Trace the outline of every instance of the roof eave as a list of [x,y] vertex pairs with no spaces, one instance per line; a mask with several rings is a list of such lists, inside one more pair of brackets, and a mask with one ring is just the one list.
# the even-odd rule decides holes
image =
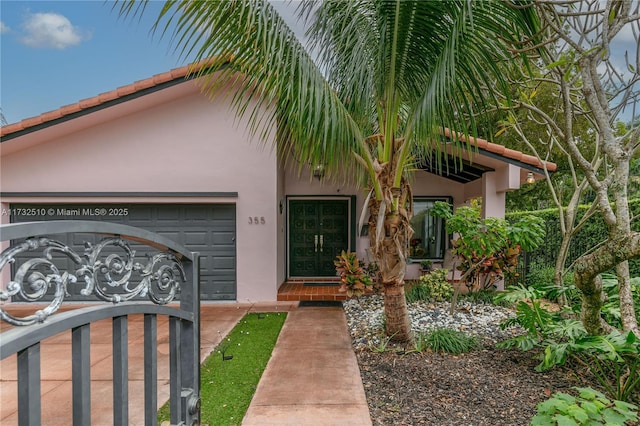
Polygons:
[[132,93],[109,100],[90,107],[84,108],[72,113],[66,114],[54,119],[45,121],[7,134],[0,137],[0,143],[4,142],[35,132],[66,122],[89,114],[115,106],[155,92],[174,86],[192,79],[194,77],[188,76],[182,76],[153,86],[136,91]]

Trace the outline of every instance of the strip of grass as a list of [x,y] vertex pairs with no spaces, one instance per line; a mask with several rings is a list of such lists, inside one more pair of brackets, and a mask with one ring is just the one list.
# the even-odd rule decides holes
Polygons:
[[[276,341],[286,318],[286,312],[260,314],[252,313],[246,315],[227,336],[201,366],[201,423],[215,425],[240,425],[252,398],[262,374],[270,357]],[[159,423],[170,419],[168,402],[158,412]],[[234,358],[223,361],[223,356]]]

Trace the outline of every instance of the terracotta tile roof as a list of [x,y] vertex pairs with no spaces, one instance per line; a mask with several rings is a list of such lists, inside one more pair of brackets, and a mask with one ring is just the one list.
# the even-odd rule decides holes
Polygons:
[[[179,67],[130,84],[69,105],[63,106],[56,110],[47,112],[35,117],[28,118],[16,123],[10,124],[0,128],[0,137],[12,134],[68,116],[89,109],[143,90],[149,89],[174,80],[187,77],[191,73],[207,63],[205,61],[198,63]],[[478,148],[480,152],[487,152],[542,169],[543,165],[533,156],[514,150],[506,148],[501,145],[489,142],[483,139],[473,137],[468,139],[472,145]],[[546,166],[550,172],[556,171],[556,164],[547,161]],[[449,138],[455,134],[449,129],[445,129],[444,135]],[[467,136],[455,133],[460,140],[467,140]]]
[[18,122],[4,126],[0,128],[0,137],[14,133],[64,117],[121,98],[139,91],[151,88],[173,80],[186,77],[193,69],[193,65],[187,65],[159,74],[153,76],[116,89],[87,99],[81,100],[73,104],[63,106],[56,110],[43,113],[35,117],[28,118]]
[[509,149],[501,145],[493,143],[483,139],[471,137],[458,133],[454,133],[449,129],[445,129],[444,134],[446,137],[450,138],[454,136],[463,141],[469,141],[470,144],[478,149],[480,153],[485,152],[498,155],[499,156],[517,161],[527,165],[533,166],[540,169],[544,169],[545,164],[548,171],[553,173],[557,168],[557,164],[550,162],[546,162],[543,164],[534,156],[526,154],[516,150]]

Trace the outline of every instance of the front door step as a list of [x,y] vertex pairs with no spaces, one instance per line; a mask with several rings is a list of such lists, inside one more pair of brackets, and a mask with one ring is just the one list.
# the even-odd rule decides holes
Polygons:
[[300,301],[298,305],[298,307],[341,307],[343,306],[341,301]]
[[304,281],[303,286],[308,287],[319,287],[336,286],[340,286],[340,282],[333,281],[331,282],[305,282]]
[[[330,281],[325,283],[335,284],[337,285],[306,285],[304,281],[289,281],[282,284],[278,290],[277,301],[339,301],[348,299],[346,293],[339,291],[339,281]],[[309,281],[309,283],[320,283],[320,281]]]

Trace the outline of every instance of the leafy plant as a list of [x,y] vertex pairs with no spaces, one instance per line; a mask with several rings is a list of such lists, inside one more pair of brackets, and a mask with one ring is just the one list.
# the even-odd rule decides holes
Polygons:
[[565,306],[569,308],[576,313],[580,311],[581,299],[581,294],[573,282],[573,273],[569,273],[564,276],[564,284],[561,288],[552,283],[545,286],[536,287],[543,292],[543,297],[551,301],[559,301],[563,300],[566,304]]
[[468,335],[466,333],[452,329],[443,328],[423,333],[418,333],[415,340],[415,349],[420,352],[430,348],[435,352],[443,352],[457,354],[468,352],[478,347],[479,343],[476,337]]
[[[614,327],[622,328],[619,300],[618,285],[618,281],[616,276],[612,274],[602,274],[602,279],[603,291],[605,294],[605,301],[602,308],[602,313],[605,320]],[[630,278],[631,289],[633,293],[636,317],[640,317],[640,276]]]
[[497,295],[495,299],[499,301],[514,303],[516,304],[516,316],[503,321],[500,328],[504,329],[511,326],[518,325],[525,329],[526,334],[518,336],[500,343],[499,346],[504,347],[516,347],[522,350],[528,350],[539,344],[553,331],[552,325],[555,321],[559,321],[562,319],[554,317],[554,314],[545,309],[539,299],[542,294],[541,290],[531,287],[521,286],[510,287],[508,291],[503,292]]
[[611,398],[624,401],[630,400],[640,387],[640,339],[631,331],[623,333],[615,331],[607,335],[588,335],[580,321],[571,317],[565,318],[561,312],[550,312],[544,308],[540,299],[543,290],[520,286],[503,293],[496,297],[510,301],[517,301],[516,316],[503,322],[502,327],[518,324],[526,330],[525,334],[498,344],[503,347],[516,347],[522,350],[529,350],[536,346],[544,348],[540,364],[536,368],[539,372],[556,366],[565,364],[569,359],[583,366],[590,371]]
[[428,289],[424,286],[420,285],[418,281],[407,282],[407,288],[405,291],[405,298],[408,303],[412,303],[420,301],[429,301],[429,293]]
[[458,269],[462,271],[468,289],[490,289],[497,280],[510,277],[516,274],[516,268],[521,250],[532,250],[542,243],[545,233],[542,219],[532,215],[520,216],[518,220],[511,223],[499,218],[481,218],[479,208],[475,207],[464,206],[457,208],[455,213],[451,213],[451,206],[447,203],[438,201],[434,205],[431,214],[445,219],[448,233],[457,233],[458,238],[452,241],[452,253],[457,256],[460,263]]
[[406,298],[408,302],[423,301],[429,301],[433,302],[450,300],[453,293],[453,288],[446,278],[448,271],[445,269],[438,269],[423,275],[418,279],[417,283],[410,287],[406,292]]
[[372,288],[373,284],[371,278],[360,264],[360,262],[355,253],[348,251],[342,251],[341,253],[334,262],[337,272],[340,274],[341,280],[340,292],[346,292],[349,297],[360,296],[364,294],[366,290]]
[[421,269],[425,271],[430,271],[432,266],[432,261],[428,260],[422,260],[421,262],[420,260]]
[[532,418],[531,425],[536,426],[561,425],[624,425],[638,420],[638,407],[629,403],[617,400],[611,400],[601,393],[593,389],[576,387],[579,393],[578,397],[562,392],[556,393],[549,399],[538,404],[536,408],[538,413]]
[[568,357],[577,362],[589,370],[612,398],[624,401],[629,401],[631,397],[640,387],[640,341],[631,330],[625,333],[615,331],[607,335],[599,336],[585,335],[570,339],[567,343],[557,344],[549,344],[545,349],[542,363],[536,369],[541,371],[557,365],[562,365]]
[[375,262],[368,262],[363,268],[366,273],[370,278],[372,280],[374,293],[379,294],[383,292],[383,287],[381,282],[379,265]]

